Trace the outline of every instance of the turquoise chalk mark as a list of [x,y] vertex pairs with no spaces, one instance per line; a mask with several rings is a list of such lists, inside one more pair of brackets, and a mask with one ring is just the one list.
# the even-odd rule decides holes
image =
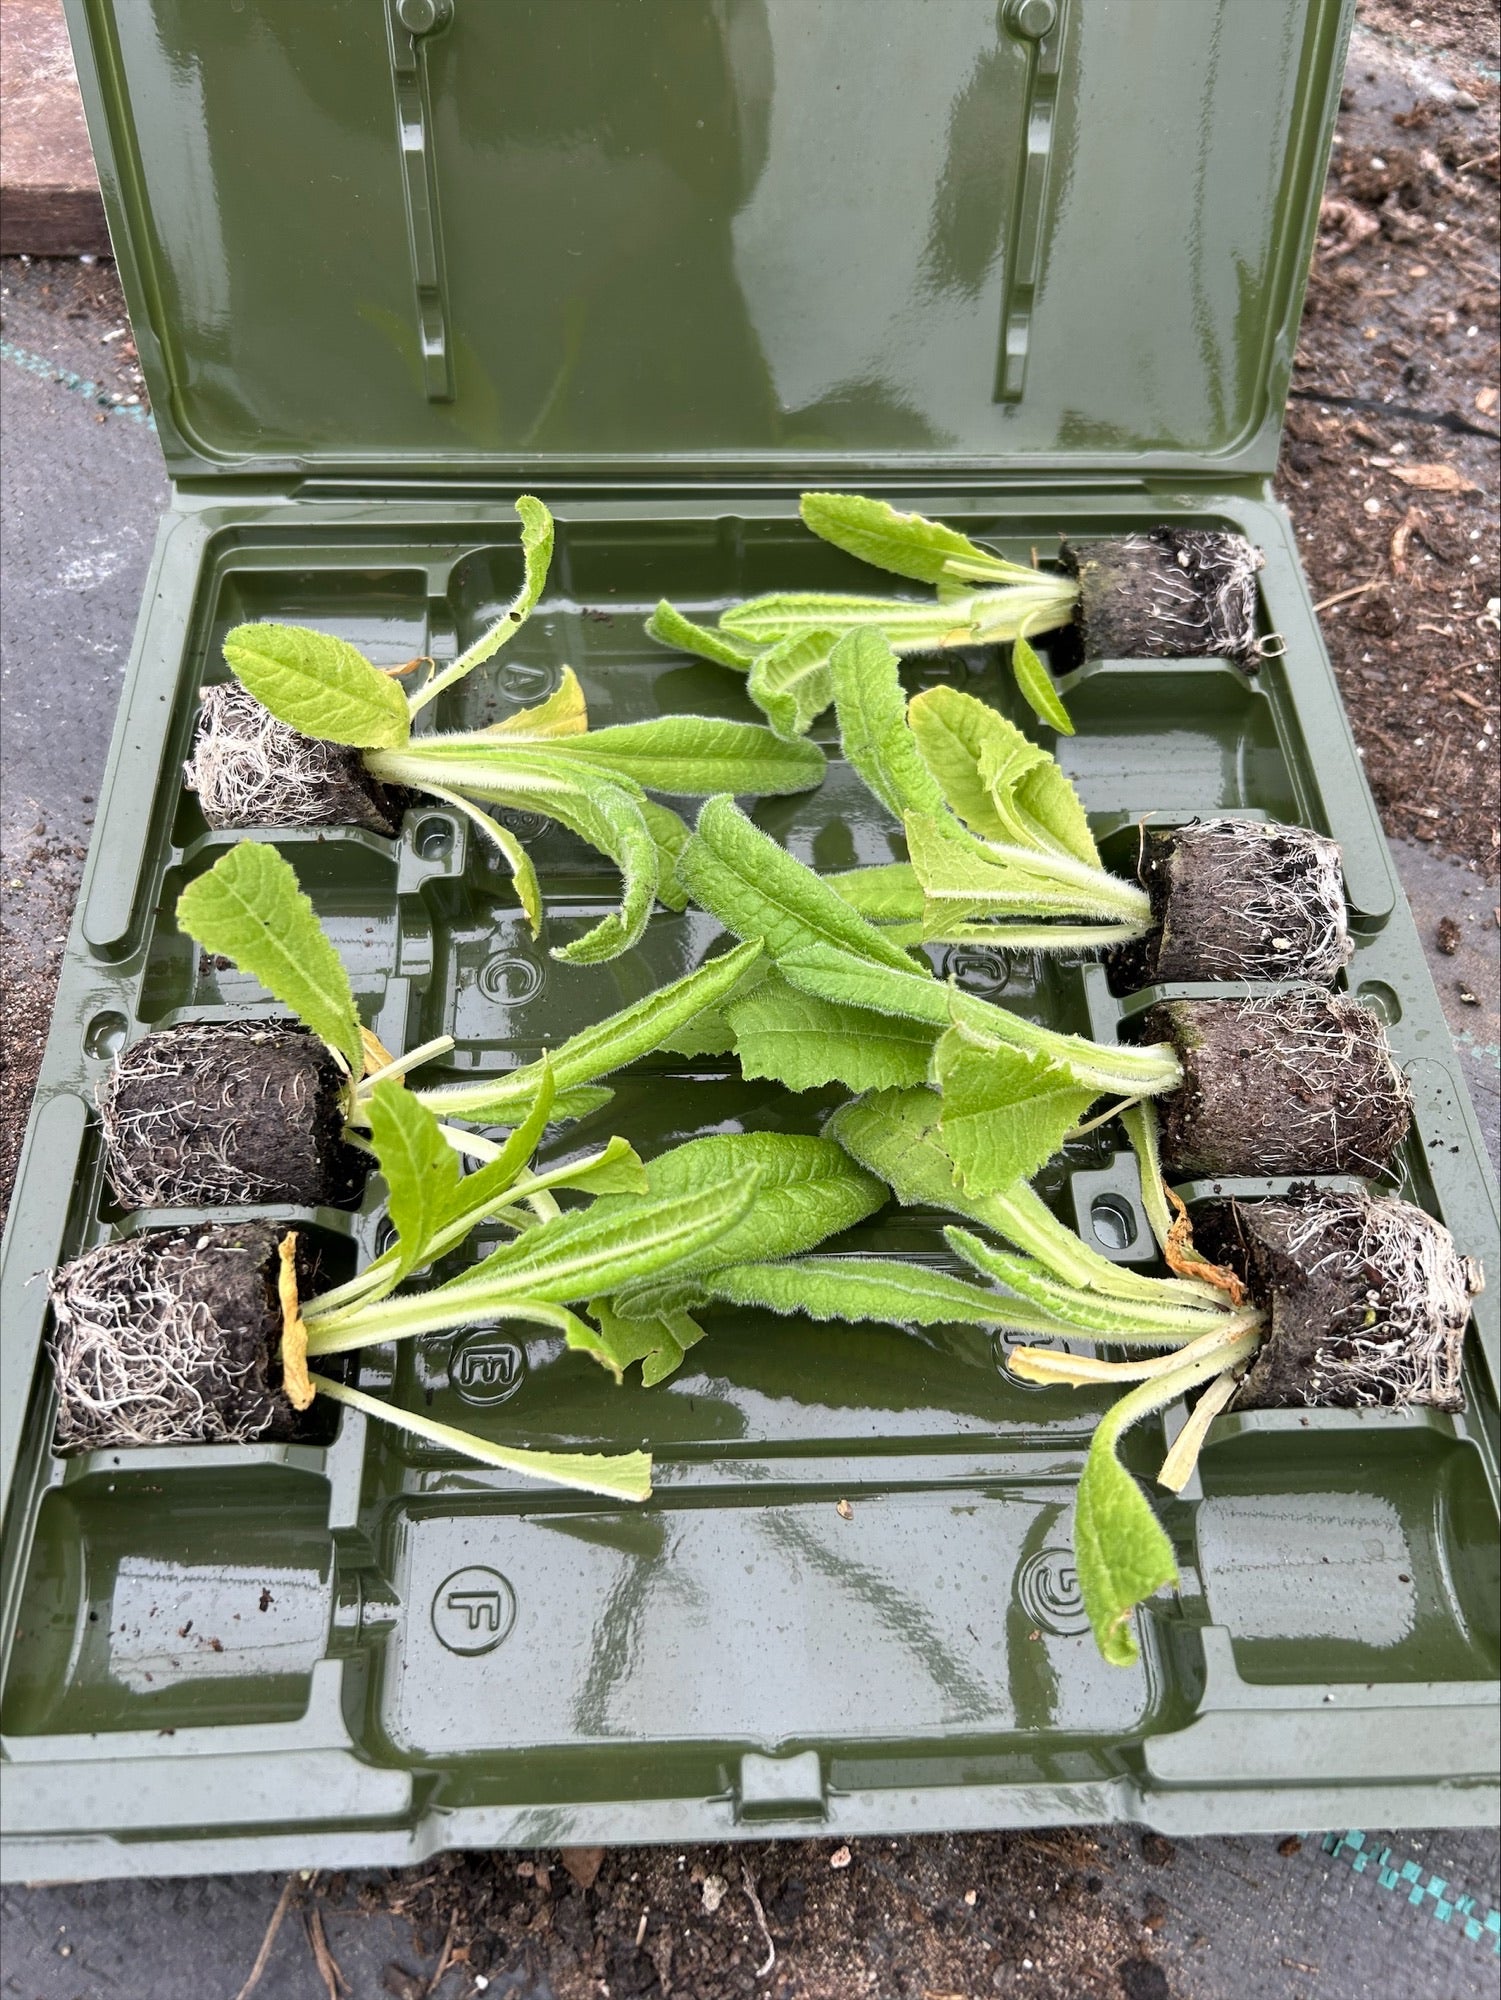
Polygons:
[[1402,1891],[1410,1906],[1428,1908],[1433,1916],[1446,1924],[1461,1919],[1463,1935],[1473,1943],[1489,1941],[1494,1956],[1501,1957],[1501,1910],[1492,1908],[1481,1918],[1475,1898],[1456,1893],[1442,1877],[1427,1876],[1417,1862],[1409,1859],[1398,1864],[1390,1848],[1369,1846],[1364,1832],[1352,1829],[1340,1834],[1326,1835],[1322,1849],[1332,1857],[1346,1859],[1357,1874],[1372,1873],[1383,1888]]
[[50,380],[91,402],[106,416],[129,419],[155,432],[154,418],[144,403],[126,404],[112,400],[112,394],[98,384],[62,366],[50,359],[5,339],[0,339],[0,358],[44,380]]
[[1462,1030],[1452,1036],[1460,1051],[1488,1067],[1501,1068],[1501,1045],[1480,1043],[1469,1030]]

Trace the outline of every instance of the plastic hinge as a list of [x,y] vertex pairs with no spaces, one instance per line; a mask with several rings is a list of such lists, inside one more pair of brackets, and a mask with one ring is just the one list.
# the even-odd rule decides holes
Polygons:
[[736,1816],[741,1819],[780,1819],[788,1817],[824,1817],[828,1809],[820,1755],[816,1750],[780,1757],[747,1752],[741,1759],[736,1794]]

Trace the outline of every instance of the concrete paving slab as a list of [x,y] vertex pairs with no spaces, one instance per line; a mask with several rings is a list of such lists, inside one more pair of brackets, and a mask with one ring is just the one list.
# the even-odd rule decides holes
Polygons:
[[0,15],[0,254],[66,255],[109,252],[108,231],[60,0],[6,0]]

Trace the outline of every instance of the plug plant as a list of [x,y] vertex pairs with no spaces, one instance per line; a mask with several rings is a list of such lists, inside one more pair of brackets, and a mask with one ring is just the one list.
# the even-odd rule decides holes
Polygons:
[[[1139,1106],[1129,1117],[1147,1214],[1173,1277],[1137,1273],[1098,1254],[1061,1223],[1025,1182],[979,1197],[963,1193],[934,1093],[912,1089],[875,1092],[840,1107],[826,1130],[905,1204],[955,1212],[1014,1247],[1001,1248],[965,1227],[946,1227],[947,1245],[987,1286],[897,1260],[819,1256],[721,1267],[705,1281],[712,1300],[807,1317],[912,1325],[981,1324],[1046,1337],[1053,1345],[1012,1348],[1009,1371],[1027,1383],[1127,1390],[1095,1429],[1079,1484],[1073,1531],[1080,1590],[1100,1651],[1111,1664],[1131,1665],[1140,1652],[1131,1621],[1138,1606],[1179,1579],[1173,1548],[1145,1492],[1119,1458],[1129,1428],[1198,1394],[1156,1475],[1159,1486],[1179,1494],[1192,1475],[1216,1414],[1262,1407],[1459,1407],[1462,1337],[1481,1274],[1441,1225],[1410,1203],[1311,1187],[1280,1200],[1221,1204],[1207,1212],[1210,1228],[1230,1254],[1216,1265],[1194,1241],[1185,1209],[1162,1179],[1151,1109]],[[1080,1343],[1126,1350],[1125,1361],[1072,1352]]]
[[910,860],[831,877],[839,894],[901,942],[943,942],[1050,951],[1111,947],[1116,984],[1127,990],[1158,980],[1301,980],[1330,985],[1351,954],[1338,847],[1301,827],[1227,819],[1143,834],[1138,885],[1105,870],[1079,798],[1055,760],[984,702],[944,685],[905,700],[895,653],[878,633],[861,629],[842,638],[830,656],[829,669],[843,754],[870,790],[903,826]]
[[944,1125],[963,1185],[982,1192],[1031,1177],[1103,1098],[1111,1101],[1097,1119],[1146,1098],[1164,1100],[1170,1163],[1180,1173],[1239,1174],[1381,1171],[1408,1129],[1411,1096],[1375,1015],[1340,996],[1299,991],[1242,1001],[1177,1001],[1148,1013],[1145,1033],[1162,1036],[1141,1046],[1108,1045],[1046,1028],[944,981],[752,824],[728,798],[707,801],[678,869],[693,898],[736,936],[762,942],[770,966],[755,986],[733,997],[723,1010],[727,1037],[747,1074],[770,1076],[797,1090],[838,1081],[854,1091],[932,1081],[941,1094]]
[[[316,1364],[369,1347],[477,1324],[520,1321],[552,1329],[616,1375],[638,1360],[653,1381],[671,1372],[697,1333],[682,1303],[718,1261],[742,1258],[751,1243],[791,1256],[871,1212],[885,1191],[830,1139],[779,1134],[739,1134],[688,1143],[645,1167],[625,1141],[615,1138],[592,1165],[533,1174],[527,1166],[555,1107],[556,1081],[545,1063],[526,1116],[491,1160],[466,1178],[435,1117],[393,1078],[377,1082],[369,1097],[369,1120],[395,1241],[351,1280],[309,1296],[313,1274],[295,1230],[260,1221],[149,1231],[100,1246],[55,1273],[51,1287],[58,1447],[67,1451],[294,1436],[319,1395],[485,1463],[618,1499],[643,1500],[649,1492],[650,1459],[638,1452],[614,1458],[501,1445],[374,1398]],[[460,1247],[481,1224],[511,1232],[499,1247],[446,1281],[414,1292],[397,1288]],[[599,1197],[585,1210],[538,1212],[538,1202],[566,1185]],[[568,1308],[586,1300],[600,1321],[596,1328]]]
[[[444,1035],[394,1058],[361,1023],[345,968],[288,862],[270,845],[243,840],[185,888],[177,903],[177,924],[197,943],[255,978],[295,1019],[295,1023],[253,1020],[182,1024],[149,1034],[116,1057],[98,1095],[107,1175],[117,1201],[125,1208],[267,1203],[334,1204],[356,1197],[368,1173],[370,1105],[377,1087],[446,1052],[452,1039]],[[439,1129],[451,1147],[483,1163],[498,1156],[497,1143],[451,1121],[507,1126],[523,1120],[547,1074],[552,1119],[578,1117],[610,1100],[597,1079],[657,1048],[735,992],[761,955],[758,946],[741,946],[572,1037],[550,1059],[495,1077],[413,1093],[444,1117]]]
[[934,587],[929,602],[835,593],[773,593],[738,604],[705,629],[664,600],[647,625],[651,637],[747,674],[751,693],[781,735],[801,736],[832,699],[829,659],[839,638],[856,629],[877,632],[900,654],[927,653],[963,646],[1011,645],[1013,671],[1022,694],[1042,721],[1070,735],[1074,728],[1051,676],[1030,643],[1032,636],[1077,627],[1087,657],[1226,657],[1246,662],[1257,655],[1255,575],[1264,559],[1245,538],[1220,531],[1161,526],[1139,534],[1062,547],[1059,571],[1010,562],[942,523],[857,495],[814,492],[802,495],[800,517],[817,536],[878,569]]
[[359,825],[394,833],[405,796],[417,791],[463,813],[501,851],[534,934],[540,931],[544,910],[536,871],[521,841],[484,807],[520,808],[556,820],[617,863],[624,881],[621,908],[554,956],[582,964],[617,957],[641,936],[655,898],[681,909],[672,863],[687,833],[681,819],[647,793],[701,796],[721,791],[768,796],[810,789],[820,782],[824,759],[814,744],[784,742],[760,726],[697,716],[670,716],[590,732],[582,688],[569,668],[549,699],[482,730],[414,734],[413,723],[433,701],[491,658],[523,625],[543,594],[553,545],[553,519],[539,499],[521,496],[523,582],[508,609],[460,657],[404,694],[398,676],[378,669],[347,641],[309,628],[260,623],[236,626],[223,644],[235,681],[205,689],[194,752],[185,774],[211,827]]

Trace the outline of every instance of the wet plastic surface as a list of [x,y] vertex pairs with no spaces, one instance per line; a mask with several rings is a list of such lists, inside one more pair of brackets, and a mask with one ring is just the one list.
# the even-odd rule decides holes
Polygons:
[[[8,1246],[1,1460],[9,1487],[3,1705],[9,1870],[26,1877],[407,1859],[444,1845],[1141,1819],[1179,1833],[1326,1824],[1481,1823],[1494,1811],[1497,1335],[1494,1291],[1477,1301],[1462,1414],[1261,1413],[1217,1420],[1195,1481],[1164,1510],[1184,1581],[1143,1615],[1141,1665],[1107,1669],[1086,1630],[1068,1555],[1071,1493],[1100,1401],[1007,1380],[998,1342],[974,1329],[828,1328],[721,1310],[680,1374],[658,1389],[621,1388],[553,1338],[477,1330],[362,1356],[361,1383],[502,1440],[654,1450],[658,1492],[639,1512],[532,1488],[343,1414],[328,1445],[212,1447],[55,1457],[39,1272],[108,1235],[185,1216],[115,1213],[102,1186],[92,1096],[113,1049],[164,1023],[268,1005],[253,983],[206,966],[172,921],[176,893],[235,838],[206,832],[179,768],[224,629],[248,615],[320,623],[388,662],[460,648],[510,595],[514,541],[492,507],[389,504],[219,509],[174,521],[158,556],[68,957]],[[1496,1268],[1486,1169],[1448,1035],[1358,769],[1279,511],[1239,500],[1208,512],[1265,548],[1262,619],[1288,646],[1253,679],[1226,665],[1101,663],[1064,679],[1080,733],[1059,745],[1113,866],[1130,867],[1137,819],[1227,812],[1299,819],[1341,843],[1357,943],[1346,986],[1381,1015],[1415,1087],[1417,1121],[1393,1182]],[[345,959],[365,1017],[392,1049],[447,1031],[457,1044],[432,1081],[507,1068],[695,965],[718,944],[711,918],[658,911],[637,951],[602,968],[560,967],[545,954],[612,905],[610,865],[557,829],[518,823],[542,875],[549,928],[532,942],[503,873],[453,814],[418,806],[394,841],[354,830],[276,834]],[[453,692],[437,726],[482,722],[538,699],[572,663],[598,725],[679,708],[751,716],[740,677],[654,648],[640,624],[662,592],[697,616],[778,579],[839,588],[857,567],[807,540],[790,503],[562,501],[551,590],[510,654]],[[646,1154],[710,1129],[816,1129],[836,1093],[793,1097],[722,1062],[655,1057],[620,1079],[614,1104],[548,1137],[554,1157],[621,1130]],[[1051,1023],[1112,1039],[1138,1011],[1178,986],[1115,999],[1102,969],[952,951],[945,968],[977,991]],[[1059,1212],[1111,1255],[1151,1261],[1132,1160],[1109,1127],[1078,1143],[1041,1181]],[[1009,500],[901,496],[1007,548],[1187,514],[1158,496]],[[819,792],[758,806],[760,822],[823,870],[890,858],[896,828],[837,761]],[[982,654],[908,663],[909,688],[945,677],[1014,714],[1017,696],[1003,661]],[[946,1260],[937,1217],[885,1211],[842,1245]],[[373,1250],[381,1226],[375,1185],[358,1209],[302,1216],[338,1259]],[[1129,1440],[1129,1462],[1147,1472],[1182,1410]]]

